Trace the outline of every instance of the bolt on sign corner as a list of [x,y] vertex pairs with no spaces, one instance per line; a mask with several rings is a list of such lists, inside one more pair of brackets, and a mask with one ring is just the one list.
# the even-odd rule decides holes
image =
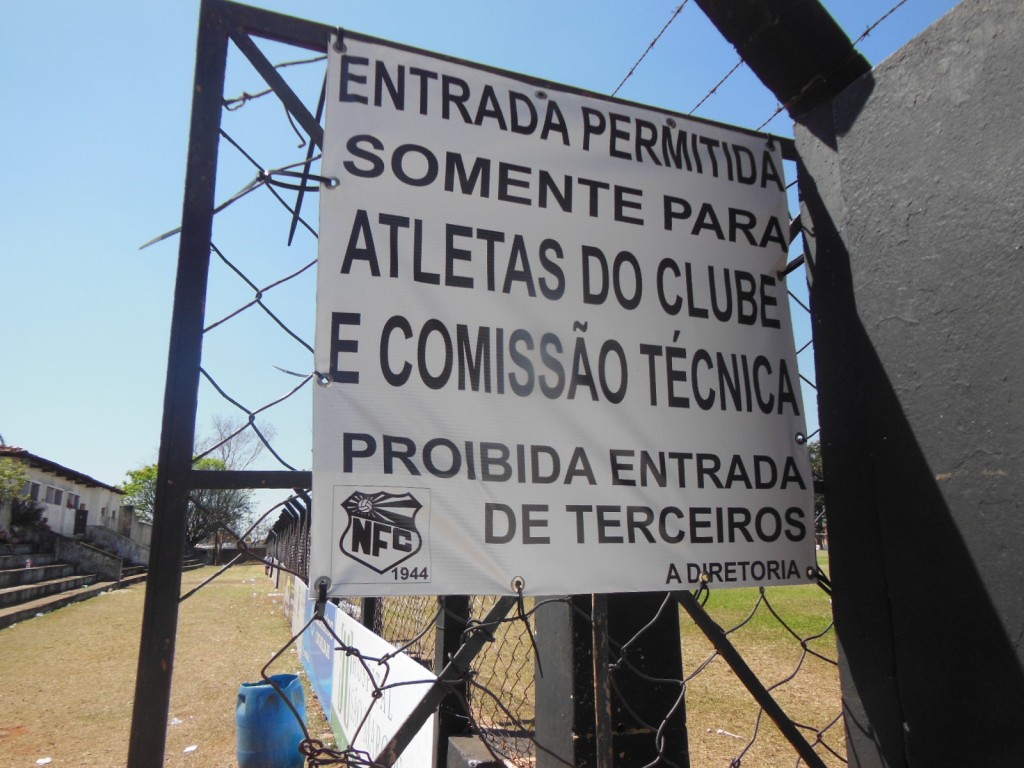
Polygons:
[[348,33],[342,51],[331,47],[322,173],[340,182],[321,191],[315,362],[321,383],[314,392],[314,499],[310,583],[327,578],[330,595],[511,593],[519,583],[528,594],[641,591],[682,588],[807,582],[815,567],[812,484],[786,287],[778,272],[787,259],[788,216],[779,144],[768,136],[684,117]]

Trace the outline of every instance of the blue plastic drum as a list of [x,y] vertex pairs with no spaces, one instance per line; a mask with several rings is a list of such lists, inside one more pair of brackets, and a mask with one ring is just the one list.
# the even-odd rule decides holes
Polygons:
[[[243,683],[239,688],[236,707],[237,753],[239,768],[302,768],[305,762],[300,747],[304,732],[292,709],[274,686],[264,680],[252,683]],[[284,693],[305,724],[306,711],[304,694],[300,679],[294,674],[278,674],[270,678]]]

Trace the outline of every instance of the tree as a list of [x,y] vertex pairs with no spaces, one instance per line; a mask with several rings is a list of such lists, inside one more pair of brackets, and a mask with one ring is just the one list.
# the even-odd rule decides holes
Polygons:
[[142,522],[151,523],[153,518],[153,511],[155,503],[155,494],[157,474],[157,465],[151,464],[136,470],[129,470],[124,485],[125,495],[123,499],[124,504],[133,506],[135,514]]
[[[196,442],[195,455],[199,457],[193,463],[193,468],[199,470],[244,470],[261,455],[265,445],[259,434],[269,441],[275,434],[275,429],[269,424],[250,424],[248,420],[215,415],[212,420],[212,433]],[[245,489],[197,489],[190,494],[186,523],[186,540],[190,546],[194,546],[225,528],[239,535],[250,525],[253,515],[252,491]],[[157,481],[157,465],[153,464],[127,472],[125,503],[133,505],[137,515],[144,523],[152,521]]]
[[[252,513],[252,492],[247,489],[197,489],[190,494],[189,513],[186,525],[186,540],[191,547],[210,537],[215,532],[225,528],[238,534],[248,526],[247,522]],[[224,470],[228,468],[221,459],[205,458],[194,463],[194,468],[200,470]]]
[[[189,546],[195,546],[220,530],[225,529],[238,533],[245,528],[252,512],[252,492],[246,489],[196,489],[190,493],[186,516],[186,540]],[[133,505],[138,516],[145,522],[152,522],[157,480],[157,465],[150,465],[129,472],[125,486],[125,503]],[[194,469],[222,471],[228,468],[222,460],[213,458],[202,458],[193,463]]]
[[25,499],[25,487],[29,480],[29,474],[23,463],[12,458],[5,457],[0,459],[0,503],[12,502]]
[[43,506],[30,498],[26,492],[26,487],[30,479],[29,473],[23,462],[9,457],[0,458],[0,506],[10,503],[11,507],[11,524],[16,525],[34,525],[42,519]]
[[212,419],[213,433],[197,443],[195,455],[220,459],[228,469],[243,470],[248,468],[262,453],[266,446],[260,438],[260,433],[268,441],[272,440],[276,434],[276,429],[268,423],[249,424],[248,420],[237,419],[217,414]]
[[251,546],[261,546],[266,540],[274,525],[278,521],[279,511],[275,511],[265,516],[253,525],[257,516],[254,514],[253,519],[247,522],[247,526],[253,526],[252,531],[245,538],[246,543]]

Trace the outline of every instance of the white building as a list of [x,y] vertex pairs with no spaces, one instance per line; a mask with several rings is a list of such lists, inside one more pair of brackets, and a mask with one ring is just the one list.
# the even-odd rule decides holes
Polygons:
[[[44,507],[42,514],[53,531],[68,536],[85,533],[88,525],[103,526],[128,535],[133,516],[129,510],[121,510],[124,491],[52,461],[33,454],[22,448],[0,445],[0,458],[11,458],[23,464],[30,478],[23,492]],[[11,517],[10,505],[5,503],[0,511],[0,528],[9,528]]]

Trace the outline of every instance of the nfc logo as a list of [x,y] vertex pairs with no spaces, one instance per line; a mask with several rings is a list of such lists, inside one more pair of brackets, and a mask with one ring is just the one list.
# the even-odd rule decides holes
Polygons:
[[369,521],[352,518],[350,545],[353,553],[364,553],[376,558],[380,555],[381,550],[390,548],[398,551],[410,553],[413,549],[413,537],[411,532],[405,528],[374,521]]
[[395,494],[384,492],[370,493],[356,490],[341,505],[348,515],[348,524],[339,542],[340,549],[345,555],[382,574],[415,555],[421,549],[422,539],[416,525],[415,517],[422,507],[419,501],[409,493]]

